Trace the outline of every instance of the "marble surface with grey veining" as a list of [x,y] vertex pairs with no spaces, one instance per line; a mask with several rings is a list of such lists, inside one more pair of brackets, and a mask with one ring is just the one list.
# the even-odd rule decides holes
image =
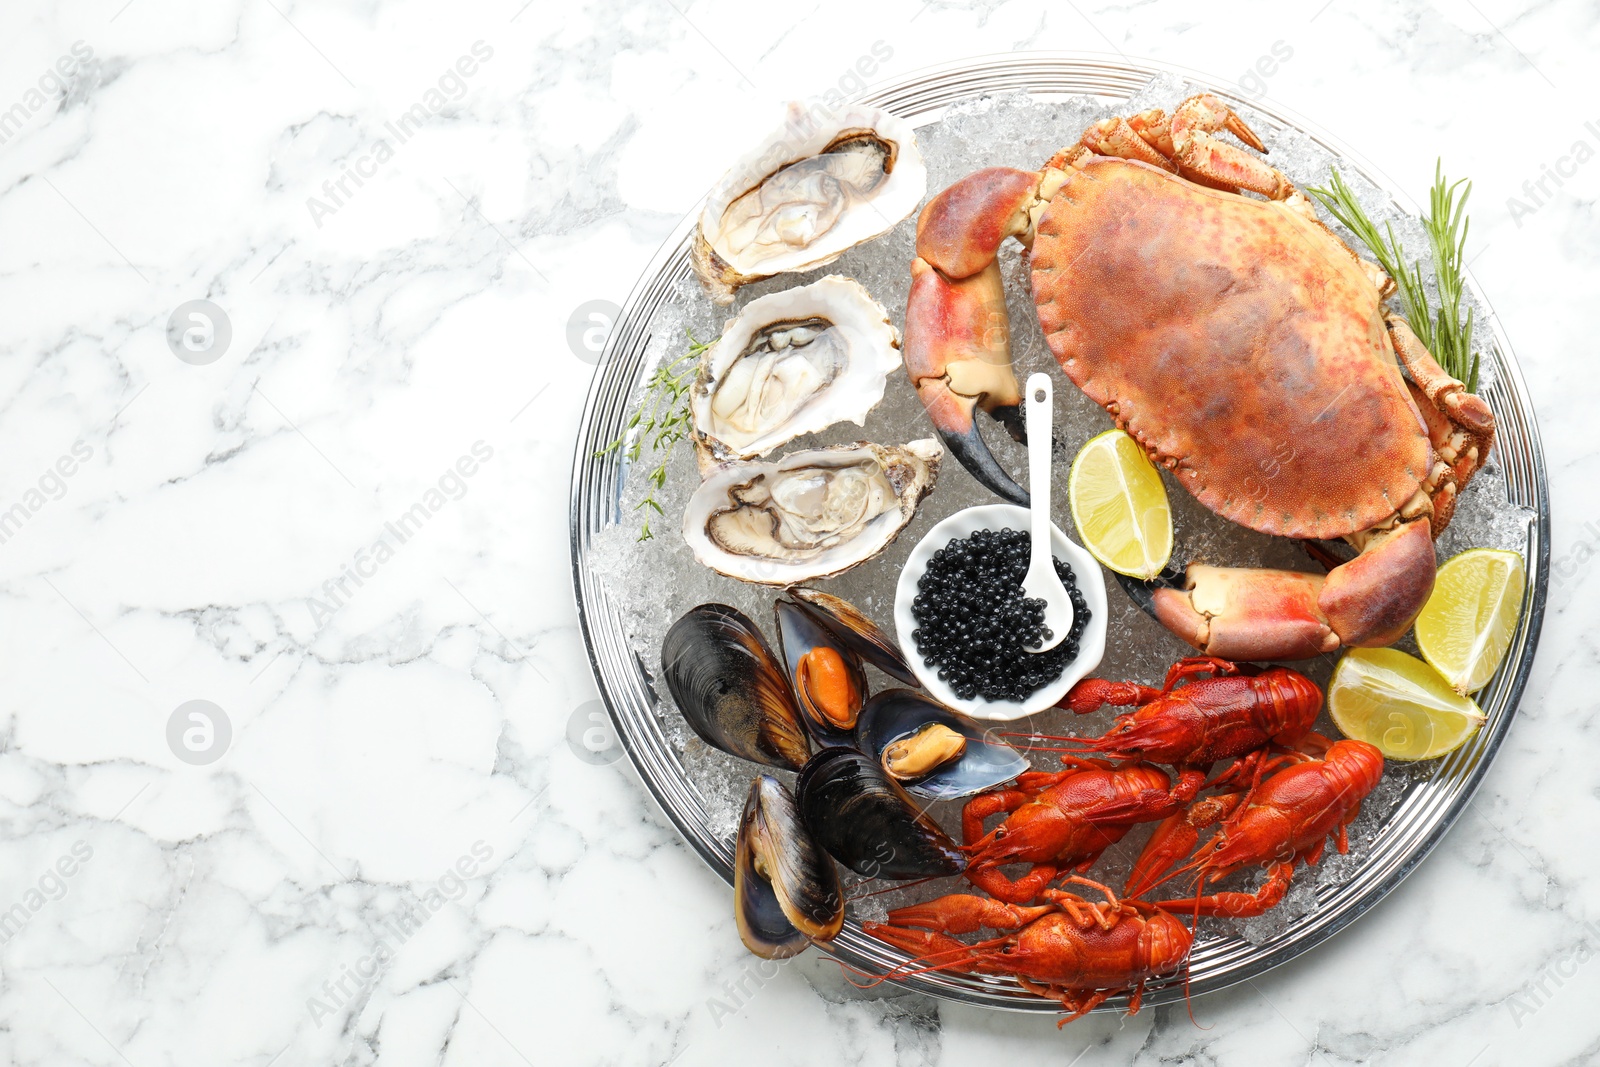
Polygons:
[[[1024,0],[744,3],[733,0],[329,0],[17,0],[0,11],[0,863],[0,1060],[18,1064],[854,1064],[1584,1064],[1600,1060],[1600,858],[1596,677],[1600,545],[1593,310],[1600,273],[1600,8],[1580,0],[1316,0],[1302,5]],[[567,732],[595,696],[571,600],[566,512],[572,444],[593,360],[568,342],[568,321],[590,301],[620,303],[662,240],[784,100],[853,92],[939,62],[1018,49],[1080,49],[1189,67],[1314,121],[1422,198],[1437,155],[1474,180],[1471,266],[1520,356],[1547,448],[1555,525],[1548,619],[1522,711],[1473,805],[1420,870],[1348,931],[1249,985],[1127,1018],[1096,1016],[1069,1026],[852,987],[818,954],[759,971],[730,929],[727,888],[682,844],[627,764],[583,761]]]

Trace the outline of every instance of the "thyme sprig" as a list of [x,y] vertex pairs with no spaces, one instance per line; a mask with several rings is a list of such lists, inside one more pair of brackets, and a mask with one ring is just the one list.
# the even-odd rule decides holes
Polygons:
[[1396,281],[1407,322],[1444,370],[1465,384],[1469,393],[1477,390],[1480,357],[1472,348],[1473,310],[1468,308],[1464,322],[1461,315],[1464,264],[1463,255],[1470,221],[1465,211],[1472,184],[1464,179],[1449,184],[1443,174],[1440,160],[1430,195],[1430,209],[1422,222],[1428,237],[1440,302],[1438,309],[1430,307],[1420,260],[1409,260],[1390,223],[1385,222],[1385,234],[1379,231],[1337,169],[1333,170],[1329,186],[1308,189],[1334,217],[1362,241],[1390,277]]
[[[653,454],[659,456],[659,464],[647,475],[648,491],[633,510],[649,508],[659,515],[665,514],[655,495],[665,485],[672,448],[687,435],[691,426],[689,399],[700,356],[713,342],[700,342],[686,329],[690,344],[687,352],[656,367],[644,384],[643,395],[620,436],[595,453],[596,459],[624,449],[629,464],[639,461],[647,441]],[[647,513],[638,541],[645,541],[654,538]]]

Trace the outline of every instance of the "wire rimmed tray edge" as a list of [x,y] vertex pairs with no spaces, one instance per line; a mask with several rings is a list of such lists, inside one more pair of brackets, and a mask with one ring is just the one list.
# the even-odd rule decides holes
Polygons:
[[[1544,455],[1530,399],[1508,340],[1491,310],[1488,325],[1494,341],[1495,382],[1483,391],[1503,424],[1497,451],[1511,501],[1531,510],[1525,555],[1530,571],[1529,594],[1504,667],[1479,698],[1490,719],[1471,743],[1439,763],[1432,778],[1410,793],[1384,824],[1382,837],[1404,832],[1416,837],[1403,848],[1375,850],[1374,863],[1320,899],[1316,909],[1265,944],[1218,938],[1196,952],[1192,993],[1199,995],[1251,979],[1307,951],[1347,926],[1395,888],[1435,848],[1472,798],[1511,725],[1529,676],[1544,615],[1549,567],[1550,516]],[[664,242],[629,296],[590,382],[576,442],[571,490],[570,527],[575,601],[590,665],[619,739],[657,804],[711,869],[732,884],[731,845],[710,833],[700,797],[654,721],[656,700],[650,686],[651,671],[633,652],[621,627],[596,624],[608,615],[605,590],[583,566],[590,538],[617,515],[617,497],[625,472],[617,460],[598,461],[592,453],[617,434],[643,367],[650,319],[684,272],[698,205]],[[1240,96],[1224,83],[1181,67],[1078,52],[1031,52],[981,57],[919,70],[872,91],[862,101],[892,110],[921,127],[963,98],[1021,89],[1042,97],[1088,94],[1111,100],[1125,98],[1158,74],[1171,73],[1249,107],[1282,127],[1292,127],[1336,154],[1413,215],[1417,207],[1394,193],[1392,184],[1357,154],[1297,115]],[[942,973],[897,980],[901,986],[947,1000],[1009,1010],[1056,1013],[1059,1006],[1024,993],[1008,981]],[[853,922],[826,951],[856,966],[882,971],[901,958],[887,946],[866,937]],[[1146,1005],[1181,1000],[1183,989],[1170,982],[1150,989]],[[1469,274],[1467,284],[1486,309],[1490,304]],[[602,414],[614,415],[610,425],[598,425]]]

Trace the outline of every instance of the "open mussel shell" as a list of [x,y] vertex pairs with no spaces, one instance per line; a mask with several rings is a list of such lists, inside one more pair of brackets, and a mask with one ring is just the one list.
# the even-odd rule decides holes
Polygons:
[[932,818],[919,808],[899,785],[887,777],[872,757],[851,748],[825,748],[808,763],[797,780],[796,797],[803,819],[815,838],[831,856],[860,875],[898,880],[953,875],[965,869],[965,855]]
[[774,615],[779,635],[781,651],[791,689],[805,726],[815,741],[824,746],[853,744],[856,722],[867,697],[867,682],[858,656],[841,642],[799,603],[781,599],[774,604]]
[[833,862],[804,827],[792,794],[772,776],[760,775],[752,781],[738,831],[735,849],[735,917],[741,940],[754,955],[769,959],[787,958],[803,951],[812,940],[831,941],[843,926],[845,901]]
[[867,703],[858,719],[857,745],[881,764],[885,750],[896,742],[912,738],[930,724],[940,724],[968,740],[959,756],[917,779],[900,783],[911,793],[933,799],[953,799],[972,795],[1014,779],[1031,768],[1029,762],[1015,749],[1001,740],[996,731],[919,693],[901,688],[876,693]]
[[704,741],[724,752],[770,766],[799,770],[810,756],[810,744],[783,670],[756,626],[743,613],[727,605],[708,603],[690,609],[671,626],[662,642],[662,670],[669,690],[688,724]]
[[852,604],[836,596],[814,589],[796,587],[788,590],[814,618],[834,635],[843,646],[880,670],[906,685],[917,686],[919,681],[904,659],[896,642],[871,619]]

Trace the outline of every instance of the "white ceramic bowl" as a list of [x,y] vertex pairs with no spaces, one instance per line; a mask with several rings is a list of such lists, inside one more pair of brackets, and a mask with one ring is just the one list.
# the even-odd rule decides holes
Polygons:
[[1031,694],[1024,702],[960,699],[921,658],[910,636],[917,627],[911,611],[919,582],[933,554],[952,540],[967,537],[979,530],[1011,528],[1027,532],[1030,520],[1028,509],[1008,504],[995,504],[969,508],[953,514],[934,526],[909,555],[897,583],[894,619],[901,651],[926,691],[937,700],[980,720],[1012,721],[1044,710],[1056,704],[1076,682],[1093,670],[1103,657],[1107,623],[1107,600],[1100,563],[1052,523],[1053,555],[1070,564],[1091,615],[1079,641],[1079,654],[1056,682]]

